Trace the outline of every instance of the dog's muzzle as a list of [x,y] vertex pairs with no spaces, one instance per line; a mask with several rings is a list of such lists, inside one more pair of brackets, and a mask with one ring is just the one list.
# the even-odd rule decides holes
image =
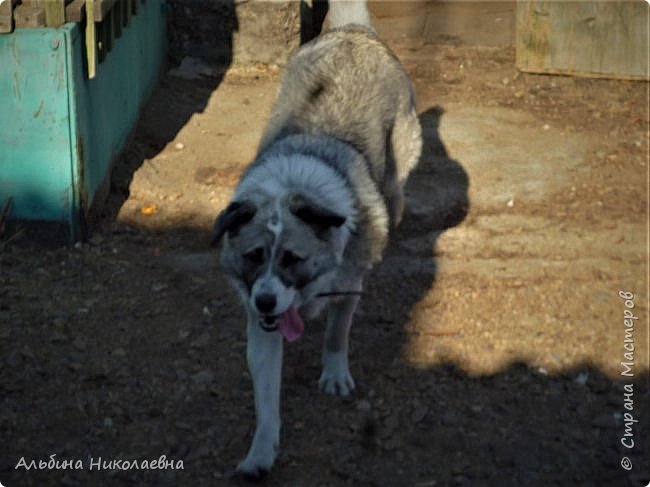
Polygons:
[[258,323],[261,329],[267,332],[278,331],[288,342],[292,342],[298,339],[301,335],[304,329],[304,324],[296,308],[295,304],[291,304],[289,308],[283,312],[277,315],[265,314],[261,314]]
[[259,325],[264,331],[268,332],[272,332],[278,330],[278,321],[276,316],[266,315],[268,316],[262,316],[259,321]]

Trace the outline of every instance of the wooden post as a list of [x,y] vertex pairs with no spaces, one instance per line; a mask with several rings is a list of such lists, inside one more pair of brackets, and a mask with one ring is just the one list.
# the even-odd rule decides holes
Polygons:
[[26,4],[22,4],[17,6],[14,12],[15,27],[26,27],[28,28],[45,27],[45,13],[43,8],[39,7],[34,7]]
[[12,32],[13,28],[13,0],[0,0],[0,33],[8,33]]
[[45,2],[44,1],[43,5],[45,12],[46,26],[56,28],[61,26],[65,21],[65,0],[49,0]]
[[104,20],[104,18],[111,10],[116,2],[116,0],[94,0],[94,18],[96,22],[100,22]]
[[80,23],[85,17],[85,0],[74,0],[67,5],[66,6],[66,22],[75,22]]
[[124,17],[124,25],[125,27],[129,25],[131,18],[133,6],[132,5],[132,0],[125,0],[126,9]]
[[94,0],[86,0],[86,30],[85,35],[86,53],[88,69],[88,75],[89,79],[93,79],[96,74],[96,37],[94,11]]
[[114,7],[113,12],[113,31],[112,29],[114,39],[117,39],[121,37],[123,24],[124,6],[125,2],[121,1]]

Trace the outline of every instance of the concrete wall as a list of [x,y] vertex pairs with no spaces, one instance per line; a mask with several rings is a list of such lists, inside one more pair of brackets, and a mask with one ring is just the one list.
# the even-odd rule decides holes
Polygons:
[[[490,46],[515,46],[515,0],[494,1],[422,0],[407,1],[401,0],[376,0],[368,2],[373,24],[382,38],[387,40],[408,39],[417,39],[427,43],[439,43]],[[317,0],[302,1],[298,0],[278,1],[251,0],[233,3],[238,26],[232,37],[233,62],[240,63],[265,62],[283,64],[290,53],[300,44],[301,24],[304,38],[317,33],[324,2]]]
[[233,62],[245,64],[259,62],[283,64],[291,52],[299,46],[301,30],[300,0],[278,1],[269,1],[251,0],[253,1],[235,2],[235,11],[239,28],[233,34]]

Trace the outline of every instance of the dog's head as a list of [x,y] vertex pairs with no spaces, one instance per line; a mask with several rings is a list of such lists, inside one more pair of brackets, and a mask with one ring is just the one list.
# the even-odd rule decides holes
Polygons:
[[259,314],[261,327],[270,331],[277,328],[278,317],[297,316],[295,310],[314,297],[317,292],[327,285],[327,279],[341,262],[350,231],[345,225],[347,217],[321,206],[302,193],[275,199],[260,200],[259,195],[239,195],[215,220],[212,247],[224,240],[221,263],[244,297],[250,310]]

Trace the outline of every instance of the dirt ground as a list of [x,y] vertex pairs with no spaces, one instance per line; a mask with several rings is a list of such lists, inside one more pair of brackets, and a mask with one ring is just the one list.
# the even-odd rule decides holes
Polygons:
[[[265,483],[270,486],[357,485],[381,486],[520,485],[640,486],[650,482],[648,359],[648,87],[647,83],[524,74],[514,69],[514,50],[426,44],[411,40],[391,44],[414,80],[425,139],[424,154],[407,187],[407,213],[381,264],[370,274],[351,338],[351,371],[359,388],[350,399],[325,396],[317,390],[323,322],[309,323],[304,337],[285,348],[280,457]],[[280,70],[274,66],[232,66],[226,71],[206,63],[195,80],[165,73],[114,173],[107,209],[90,240],[71,247],[47,248],[7,234],[0,243],[0,480],[5,487],[54,485],[73,486],[212,486],[245,484],[231,474],[246,452],[254,426],[252,389],[245,362],[244,314],[207,244],[213,219],[228,200],[243,169],[251,159],[275,94]],[[92,461],[153,461],[164,455],[180,468],[91,468]],[[625,327],[625,312],[636,317],[633,329]]]

